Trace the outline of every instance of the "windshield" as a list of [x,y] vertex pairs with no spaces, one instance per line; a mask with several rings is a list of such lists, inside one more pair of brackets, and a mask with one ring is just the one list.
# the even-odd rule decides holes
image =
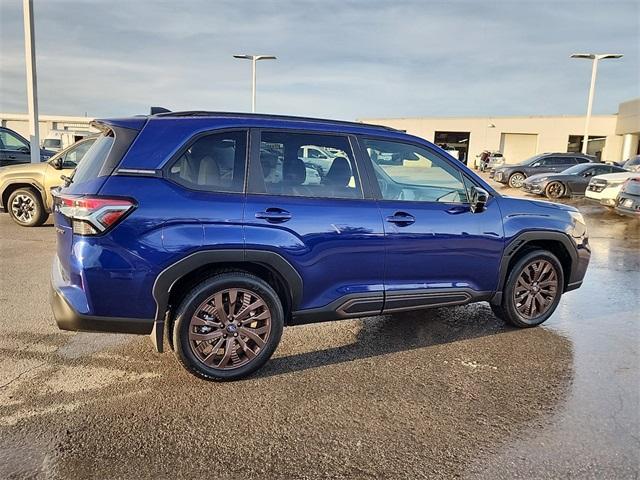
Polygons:
[[586,169],[591,167],[593,165],[587,164],[580,164],[567,168],[566,170],[562,171],[562,174],[572,175],[581,173]]
[[99,173],[106,160],[115,139],[111,131],[106,134],[100,135],[86,153],[73,174],[73,179],[74,183],[79,183],[94,179],[99,176]]
[[633,171],[637,170],[640,165],[640,155],[633,158],[631,158],[624,163],[623,166],[624,169]]
[[46,148],[60,148],[61,146],[61,140],[59,139],[45,139],[43,143],[43,147]]

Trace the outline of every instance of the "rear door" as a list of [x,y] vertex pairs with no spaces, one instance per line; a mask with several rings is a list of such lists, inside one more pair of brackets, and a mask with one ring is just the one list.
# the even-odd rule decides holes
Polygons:
[[[284,130],[253,130],[252,135],[248,189],[244,219],[246,249],[271,250],[285,258],[302,277],[303,289],[300,301],[292,309],[305,311],[294,316],[302,321],[311,319],[318,313],[318,319],[337,310],[341,317],[380,313],[383,301],[384,235],[380,213],[368,190],[367,183],[361,181],[352,146],[353,139],[346,135]],[[338,152],[319,178],[318,170],[306,165],[299,153],[314,148]]]
[[554,158],[554,163],[552,164],[554,172],[561,172],[577,164],[578,163],[575,157],[567,157],[563,156]]
[[[385,296],[384,312],[389,312],[440,304],[464,303],[471,299],[487,298],[497,287],[498,273],[503,247],[502,217],[497,202],[491,197],[484,212],[471,213],[467,192],[473,183],[456,165],[434,150],[420,145],[374,138],[361,138],[361,150],[368,161],[369,176],[376,179],[378,203],[382,215],[386,241]],[[398,160],[392,165],[376,162],[376,159],[390,157]]]

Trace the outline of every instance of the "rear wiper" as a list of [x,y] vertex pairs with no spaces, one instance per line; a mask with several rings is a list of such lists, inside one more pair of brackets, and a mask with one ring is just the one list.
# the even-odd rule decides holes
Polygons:
[[61,175],[60,177],[65,183],[65,188],[69,186],[72,182],[73,184],[73,178],[65,175]]

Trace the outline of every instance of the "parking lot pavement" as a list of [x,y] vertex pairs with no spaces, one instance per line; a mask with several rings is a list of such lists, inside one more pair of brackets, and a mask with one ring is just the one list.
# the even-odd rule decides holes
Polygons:
[[155,355],[147,338],[58,331],[50,313],[47,296],[49,267],[54,250],[54,229],[49,225],[34,229],[19,228],[0,214],[0,478],[196,478],[450,478],[454,476],[473,478],[637,478],[639,471],[639,316],[640,227],[637,221],[622,218],[581,201],[570,201],[584,212],[591,231],[592,261],[583,288],[565,295],[557,311],[543,328],[512,330],[494,318],[485,304],[288,328],[272,361],[252,379],[218,385],[197,380],[180,368],[171,354]]

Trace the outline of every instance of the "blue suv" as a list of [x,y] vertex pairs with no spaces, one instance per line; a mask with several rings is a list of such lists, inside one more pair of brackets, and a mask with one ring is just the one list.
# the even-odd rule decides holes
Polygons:
[[[148,334],[159,352],[167,342],[185,368],[204,379],[227,380],[244,377],[262,366],[277,348],[284,326],[486,301],[498,317],[520,328],[539,325],[552,315],[563,293],[580,287],[591,255],[584,221],[578,210],[564,205],[502,196],[466,167],[429,142],[387,127],[357,123],[279,116],[194,111],[98,121],[93,124],[102,132],[66,185],[56,192],[54,212],[58,251],[52,267],[52,308],[60,329]],[[323,152],[322,165],[314,165],[313,149]]]

